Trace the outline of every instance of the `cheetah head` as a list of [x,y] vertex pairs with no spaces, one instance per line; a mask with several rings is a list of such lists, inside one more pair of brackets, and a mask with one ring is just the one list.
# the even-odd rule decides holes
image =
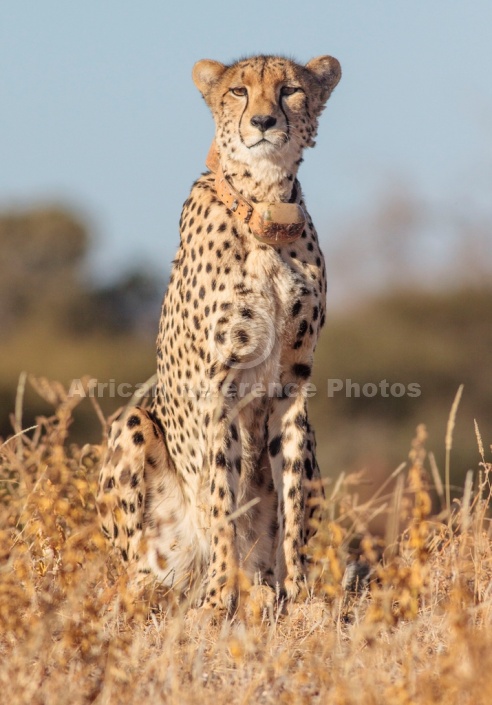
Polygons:
[[197,62],[193,69],[193,80],[210,108],[216,124],[216,141],[221,154],[227,154],[228,159],[250,164],[260,159],[295,163],[305,147],[313,146],[317,130],[318,119],[331,93],[341,78],[341,66],[335,58],[328,56],[317,57],[303,66],[285,58],[273,56],[258,56],[239,61],[229,66],[207,59]]

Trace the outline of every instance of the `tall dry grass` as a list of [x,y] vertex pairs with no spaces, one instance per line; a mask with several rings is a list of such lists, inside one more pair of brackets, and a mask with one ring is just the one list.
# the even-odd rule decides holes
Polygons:
[[[492,470],[477,428],[480,461],[455,501],[426,447],[425,427],[418,427],[407,462],[362,505],[356,490],[365,477],[349,475],[327,485],[323,517],[309,552],[312,566],[302,601],[286,609],[276,605],[265,611],[243,579],[239,612],[229,621],[179,603],[174,596],[153,594],[150,586],[139,596],[128,591],[123,570],[98,531],[94,497],[102,446],[70,443],[69,428],[76,399],[69,399],[62,385],[33,379],[37,391],[55,407],[52,417],[37,419],[37,428],[22,432],[22,384],[12,422],[17,434],[0,444],[0,702],[29,705],[163,703],[214,703],[332,703],[336,705],[475,704],[492,702],[491,572],[492,548],[489,512]],[[370,533],[374,517],[386,517],[386,535],[381,539]],[[452,462],[452,427],[446,442]],[[354,593],[350,591],[359,576],[366,575]],[[356,569],[345,570],[347,560],[356,560]],[[95,410],[104,428],[104,419],[96,405]]]

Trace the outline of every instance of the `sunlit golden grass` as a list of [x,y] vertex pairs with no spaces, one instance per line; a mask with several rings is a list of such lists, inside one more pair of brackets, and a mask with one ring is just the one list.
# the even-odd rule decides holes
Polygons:
[[[121,566],[101,536],[97,523],[94,497],[102,446],[71,444],[69,430],[74,403],[61,386],[38,379],[35,387],[56,410],[51,418],[39,418],[35,429],[21,433],[21,393],[14,422],[18,434],[0,444],[0,702],[52,705],[98,703],[180,703],[316,703],[340,705],[425,704],[462,705],[492,702],[492,658],[491,605],[492,546],[489,514],[491,470],[478,429],[477,467],[447,511],[448,489],[426,448],[426,429],[420,425],[410,445],[409,459],[383,488],[374,487],[373,498],[360,505],[356,488],[369,478],[343,475],[325,487],[327,498],[315,540],[309,548],[311,570],[302,602],[288,608],[263,609],[243,578],[239,613],[230,622],[180,603],[171,595],[129,593]],[[346,561],[353,560],[372,577],[355,594],[343,589]],[[385,537],[372,535],[373,519],[384,519]]]

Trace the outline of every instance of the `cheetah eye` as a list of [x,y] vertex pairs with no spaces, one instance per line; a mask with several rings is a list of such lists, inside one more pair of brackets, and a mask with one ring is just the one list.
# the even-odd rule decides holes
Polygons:
[[234,87],[230,89],[230,92],[234,95],[238,97],[246,96],[247,94],[247,89],[244,87]]
[[281,88],[280,95],[283,96],[289,96],[301,90],[301,88],[296,86],[284,86]]

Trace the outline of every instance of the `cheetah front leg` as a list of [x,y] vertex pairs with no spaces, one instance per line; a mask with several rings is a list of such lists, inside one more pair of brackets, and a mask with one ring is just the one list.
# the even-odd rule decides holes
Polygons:
[[306,434],[306,450],[304,464],[306,485],[304,494],[305,500],[305,518],[304,522],[306,543],[315,535],[317,528],[317,523],[321,520],[323,507],[325,499],[325,494],[319,466],[317,461],[316,452],[316,442],[314,430],[307,419]]
[[301,550],[306,540],[305,513],[305,478],[312,468],[312,441],[308,432],[309,426],[307,418],[306,400],[299,388],[299,379],[291,389],[298,389],[297,393],[282,399],[274,399],[268,423],[268,448],[274,481],[279,500],[278,511],[279,534],[276,561],[276,579],[281,589],[289,599],[294,600],[300,592],[304,579],[304,569],[305,557]]
[[229,614],[233,614],[237,604],[238,555],[236,521],[230,518],[236,508],[241,460],[241,444],[236,423],[235,406],[218,391],[216,395],[222,402],[215,407],[213,416],[207,414],[210,431],[208,435],[208,452],[210,487],[210,553],[207,588],[204,607],[218,607],[226,609]]

